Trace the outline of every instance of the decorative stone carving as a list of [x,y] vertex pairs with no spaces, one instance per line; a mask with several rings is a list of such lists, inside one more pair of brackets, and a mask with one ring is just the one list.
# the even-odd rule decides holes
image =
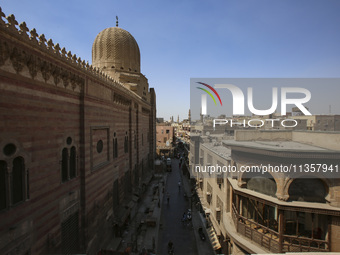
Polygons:
[[39,68],[38,69],[39,62],[38,64],[39,60],[34,57],[36,56],[30,55],[28,60],[27,62],[27,66],[29,70],[29,72],[32,78],[35,79],[33,78],[37,75]]
[[51,75],[51,64],[46,62],[47,61],[43,61],[40,66],[40,69],[43,77],[46,83],[47,79],[48,81]]
[[[5,16],[0,6],[0,30],[3,30],[12,37],[13,41],[17,40],[15,44],[10,43],[6,39],[0,40],[0,66],[4,65],[6,61],[10,60],[14,69],[18,74],[23,71],[26,65],[30,75],[34,79],[40,71],[46,83],[53,75],[54,84],[59,85],[61,78],[66,88],[71,82],[73,91],[79,86],[84,86],[84,79],[79,76],[71,67],[76,68],[80,71],[84,72],[110,84],[110,85],[124,90],[128,94],[132,93],[119,82],[108,75],[99,68],[95,68],[91,65],[64,48],[61,48],[58,42],[55,46],[51,38],[47,41],[44,34],[39,35],[34,27],[30,31],[25,22],[18,24],[14,15]],[[139,48],[133,37],[126,31],[118,28],[117,32],[122,34],[128,42],[133,42],[132,46],[124,45],[128,48],[131,46],[135,53],[134,57],[131,61],[136,64],[135,68],[139,71]],[[27,51],[26,45],[21,44],[23,40],[37,51],[49,54],[51,58],[65,63],[67,67],[55,63],[52,64],[50,59],[36,55],[35,51]],[[124,100],[124,96],[117,96],[115,102],[125,105],[131,105],[131,100]]]
[[35,43],[39,42],[37,40],[38,35],[35,28],[33,28],[30,32],[30,36],[31,34],[30,39],[30,40]]
[[77,78],[74,74],[70,74],[70,79],[72,90],[76,90],[75,89],[77,86]]
[[5,61],[9,58],[10,54],[10,50],[8,45],[7,42],[2,42],[1,40],[0,45],[0,66],[4,65]]
[[72,59],[72,60],[75,64],[77,60],[76,54],[73,54]]
[[55,46],[54,44],[54,53],[57,53],[55,54],[60,55],[60,49],[61,49],[59,45],[59,44],[58,42]]
[[16,71],[18,73],[22,71],[24,66],[26,63],[26,53],[24,51],[18,50],[15,46],[12,52],[11,57],[10,56],[12,63],[13,67]]
[[117,93],[114,93],[113,100],[116,103],[121,104],[126,106],[130,106],[131,104],[131,100],[130,100],[123,96]]
[[94,66],[101,68],[114,66],[118,69],[127,70],[131,70],[134,72],[140,72],[140,53],[138,45],[134,37],[127,31],[121,28],[117,27],[112,27],[102,30],[97,36],[94,41],[92,48],[92,62]]
[[19,29],[19,34],[20,34],[26,37],[27,39],[28,37],[27,31],[28,33],[29,31],[29,30],[25,22],[23,22],[19,25],[20,31]]
[[54,84],[57,85],[59,84],[60,80],[60,76],[61,72],[60,67],[57,66],[53,66],[52,71],[53,72],[51,72],[54,79]]
[[61,78],[63,82],[64,87],[66,88],[69,84],[69,72],[65,70],[62,70],[61,73]]
[[68,51],[67,53],[67,57],[70,59],[72,59],[72,55],[71,51]]
[[53,47],[54,45],[52,39],[49,39],[47,42],[47,49],[53,52]]
[[47,41],[44,34],[41,34],[39,37],[39,45],[47,46],[46,45],[46,41]]
[[14,31],[18,31],[17,30],[15,26],[19,24],[18,23],[16,20],[14,15],[12,14],[6,17],[7,21],[8,19],[7,27],[12,30]]
[[66,57],[66,53],[67,53],[65,48],[64,46],[61,50],[61,55],[62,57]]
[[4,17],[5,19],[5,15],[2,11],[1,6],[0,9],[0,26],[5,26],[5,24],[6,24],[2,18]]

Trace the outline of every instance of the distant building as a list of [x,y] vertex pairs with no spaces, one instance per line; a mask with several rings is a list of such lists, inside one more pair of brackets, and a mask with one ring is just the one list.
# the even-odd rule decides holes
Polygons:
[[174,151],[174,144],[175,140],[176,140],[174,127],[169,123],[162,123],[156,125],[156,152],[158,156],[172,156]]
[[340,115],[320,115],[302,116],[298,115],[292,117],[293,119],[301,121],[305,120],[307,123],[307,130],[318,131],[340,131]]
[[[19,25],[13,15],[9,15],[5,23],[4,18],[0,19],[0,189],[0,254],[95,254],[110,241],[120,238],[137,200],[136,196],[142,192],[148,177],[152,176],[155,154],[156,122],[156,95],[153,88],[149,89],[147,80],[140,70],[140,56],[138,44],[129,32],[118,27],[107,28],[98,34],[92,48],[93,66],[90,65],[58,44],[46,39],[44,34],[38,35],[35,29],[29,30],[24,22]],[[5,16],[0,9],[1,17]]]
[[156,123],[164,123],[164,118],[156,118]]

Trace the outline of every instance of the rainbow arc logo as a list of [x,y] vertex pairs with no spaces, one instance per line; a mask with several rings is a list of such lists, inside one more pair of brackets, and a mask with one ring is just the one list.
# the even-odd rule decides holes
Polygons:
[[[206,115],[207,113],[207,98],[206,94],[202,94],[201,97],[201,114]],[[206,87],[212,91],[217,97],[222,107],[222,102],[220,97],[216,90],[211,86],[205,83],[200,82],[196,82]],[[213,95],[210,91],[206,89],[201,87],[197,87],[197,89],[203,90],[205,92],[212,98],[215,104],[216,106],[217,104],[217,103],[214,96]]]
[[[217,97],[218,98],[221,105],[222,107],[222,102],[220,97],[216,90],[211,86],[205,83],[199,82],[197,82],[197,83],[205,86],[211,90]],[[199,89],[200,89],[206,92],[213,100],[215,104],[216,105],[217,105],[216,101],[213,95],[206,89],[199,87],[196,88]]]

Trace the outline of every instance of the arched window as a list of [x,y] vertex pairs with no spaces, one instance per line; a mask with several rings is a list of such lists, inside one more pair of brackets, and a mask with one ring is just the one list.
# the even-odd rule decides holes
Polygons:
[[0,210],[8,209],[12,206],[24,201],[29,198],[29,172],[26,168],[25,161],[26,157],[24,152],[21,148],[16,142],[12,142],[5,145],[2,150],[3,155],[0,156],[5,156],[6,159],[0,160]]
[[112,157],[115,158],[115,138],[113,138],[112,143],[112,149],[113,147],[112,152]]
[[113,158],[117,158],[118,156],[118,145],[116,133],[114,131],[113,146]]
[[20,157],[16,157],[13,161],[12,180],[12,204],[15,204],[24,200],[24,196],[25,186],[24,187],[25,179],[25,172],[24,159]]
[[70,151],[70,179],[71,179],[76,177],[76,148],[73,146]]
[[276,193],[277,189],[275,180],[273,178],[268,172],[259,175],[255,173],[246,173],[243,178],[244,178],[247,184],[247,189],[253,190],[260,193],[274,197],[276,197]]
[[135,130],[134,133],[134,149],[138,148],[137,147],[137,135],[135,134]]
[[74,139],[71,138],[73,137],[67,137],[65,141],[64,148],[62,149],[61,158],[61,177],[62,183],[66,182],[72,179],[77,177],[77,152],[76,147],[74,144]]
[[126,131],[124,142],[124,152],[127,153],[128,153],[128,135]]
[[7,165],[5,161],[0,161],[0,210],[2,210],[6,208],[7,206],[7,189],[6,185],[7,181],[6,182],[7,170]]
[[313,179],[307,178],[303,178],[299,179],[296,179],[290,184],[288,192],[289,194],[289,200],[292,201],[314,202],[324,203],[326,202],[325,198],[328,194],[328,190],[326,186],[322,180],[314,178]]
[[62,151],[62,164],[61,168],[62,182],[64,182],[68,180],[68,149],[66,148],[65,147]]

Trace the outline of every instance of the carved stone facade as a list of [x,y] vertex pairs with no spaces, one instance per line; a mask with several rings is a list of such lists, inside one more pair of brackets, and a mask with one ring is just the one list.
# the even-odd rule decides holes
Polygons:
[[105,29],[97,35],[92,47],[92,60],[93,66],[104,72],[120,82],[122,84],[140,96],[145,100],[150,101],[150,95],[148,92],[148,83],[147,79],[140,71],[140,53],[138,45],[133,36],[127,31],[117,26],[118,27],[112,27]]
[[19,25],[13,14],[6,18],[0,8],[0,180],[0,254],[63,254],[78,253],[95,254],[106,242],[120,234],[114,229],[122,225],[114,223],[121,211],[126,209],[133,196],[140,193],[145,178],[152,173],[155,154],[155,134],[156,96],[153,88],[149,89],[146,78],[142,83],[144,94],[140,95],[127,86],[109,76],[105,71],[90,65],[43,35],[38,35],[35,29],[29,30],[24,22]]

